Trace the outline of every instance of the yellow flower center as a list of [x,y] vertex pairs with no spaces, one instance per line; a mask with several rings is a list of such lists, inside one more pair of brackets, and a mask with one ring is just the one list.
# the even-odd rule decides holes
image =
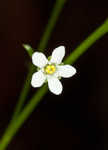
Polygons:
[[55,65],[48,65],[44,68],[46,69],[44,69],[46,74],[50,74],[50,75],[54,73],[56,70],[56,69]]

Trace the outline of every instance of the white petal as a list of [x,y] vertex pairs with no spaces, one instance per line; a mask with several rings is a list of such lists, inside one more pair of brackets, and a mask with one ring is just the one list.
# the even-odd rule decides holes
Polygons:
[[61,63],[63,58],[65,54],[65,47],[64,46],[60,46],[55,49],[54,50],[52,53],[51,60],[49,61],[56,64],[60,64]]
[[35,52],[34,54],[33,52],[32,59],[33,64],[40,68],[44,67],[47,63],[48,61],[46,57],[43,53],[39,52]]
[[38,87],[42,86],[46,79],[46,77],[41,70],[33,74],[31,82],[31,85],[34,87]]
[[61,83],[58,78],[52,77],[50,78],[48,78],[48,86],[50,91],[56,95],[58,95],[62,93],[63,88]]
[[72,77],[76,72],[76,69],[70,65],[64,65],[62,66],[58,66],[59,77],[60,76],[66,78]]

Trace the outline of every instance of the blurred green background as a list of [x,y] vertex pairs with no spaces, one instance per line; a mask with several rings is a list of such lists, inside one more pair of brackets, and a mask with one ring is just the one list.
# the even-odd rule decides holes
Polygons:
[[[36,150],[41,150],[45,149],[50,150],[67,149],[71,150],[90,149],[99,150],[108,148],[107,139],[108,141],[108,71],[107,69],[108,63],[107,59],[108,55],[108,34],[92,46],[87,53],[82,56],[74,65],[78,70],[76,75],[70,79],[64,79],[62,82],[64,86],[64,90],[62,96],[56,96],[50,93],[48,93],[35,111],[21,129],[9,146],[8,150],[27,149]],[[17,101],[27,73],[27,63],[31,61],[25,50],[22,46],[22,43],[27,43],[36,49],[49,18],[55,1],[51,0],[44,1],[44,0],[14,0],[10,1],[0,1],[0,48],[1,52],[0,67],[0,114],[0,136],[2,136],[4,130],[7,126],[8,122],[10,119],[14,108]],[[82,0],[84,1],[67,0],[67,1],[58,21],[47,48],[44,52],[47,56],[51,54],[52,50],[59,45],[64,45],[66,48],[66,55],[68,55],[91,33],[108,17],[108,8],[106,3],[93,2]],[[31,89],[31,93],[27,96],[29,101],[29,97],[38,89]]]

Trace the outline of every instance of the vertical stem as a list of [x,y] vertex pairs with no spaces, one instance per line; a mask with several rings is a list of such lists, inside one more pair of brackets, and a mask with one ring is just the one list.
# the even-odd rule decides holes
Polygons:
[[65,3],[67,0],[56,0],[55,5],[52,11],[52,13],[47,25],[44,33],[40,41],[41,41],[38,47],[38,50],[43,51],[46,47],[50,38],[51,34],[52,33],[58,19],[61,12],[63,8]]
[[[38,46],[37,50],[39,50],[43,51],[44,50],[48,43],[48,41],[55,26],[61,12],[66,1],[67,0],[56,0],[54,7],[52,11],[51,16],[49,20],[44,33],[39,45]],[[21,110],[26,98],[28,93],[30,89],[30,82],[32,75],[34,71],[34,67],[33,69],[32,65],[30,65],[28,74],[24,84],[24,86],[20,95],[18,103],[16,106],[12,119],[12,123],[14,120],[14,118],[15,120]]]
[[[34,71],[34,69],[32,65],[29,66],[29,71],[27,77],[25,81],[24,86],[20,95],[18,103],[16,106],[12,119],[6,130],[2,139],[0,142],[0,150],[4,150],[8,145],[14,134],[18,128],[16,129],[15,130],[14,125],[17,121],[15,122],[16,118],[17,120],[18,115],[21,111],[22,107],[24,103],[28,93],[30,89],[30,82],[32,75]],[[56,2],[52,11],[51,16],[49,20],[48,25],[47,25],[44,33],[39,45],[37,49],[43,51],[47,45],[52,32],[55,26],[61,12],[63,8],[64,4],[66,0],[56,0]],[[40,95],[41,92],[38,92],[37,95],[37,101],[41,99],[41,98],[38,97],[38,93]],[[25,121],[23,120],[21,124]],[[30,51],[29,54],[30,55],[31,55]],[[36,107],[35,104],[34,107]],[[29,110],[29,107],[28,108]]]

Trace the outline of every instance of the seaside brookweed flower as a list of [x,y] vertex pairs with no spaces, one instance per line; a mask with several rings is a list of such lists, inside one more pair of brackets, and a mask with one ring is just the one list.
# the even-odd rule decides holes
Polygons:
[[51,55],[48,60],[45,55],[43,53],[39,52],[34,52],[32,56],[32,61],[34,65],[38,67],[38,71],[36,72],[32,75],[31,84],[34,88],[39,87],[41,87],[47,80],[48,84],[48,87],[50,91],[56,95],[58,95],[62,93],[63,88],[62,84],[60,80],[61,77],[66,78],[72,77],[76,72],[76,70],[73,66],[69,65],[64,65],[62,62],[62,60],[65,54],[65,48],[64,46],[60,46],[56,48],[55,48],[52,53],[52,57]]

